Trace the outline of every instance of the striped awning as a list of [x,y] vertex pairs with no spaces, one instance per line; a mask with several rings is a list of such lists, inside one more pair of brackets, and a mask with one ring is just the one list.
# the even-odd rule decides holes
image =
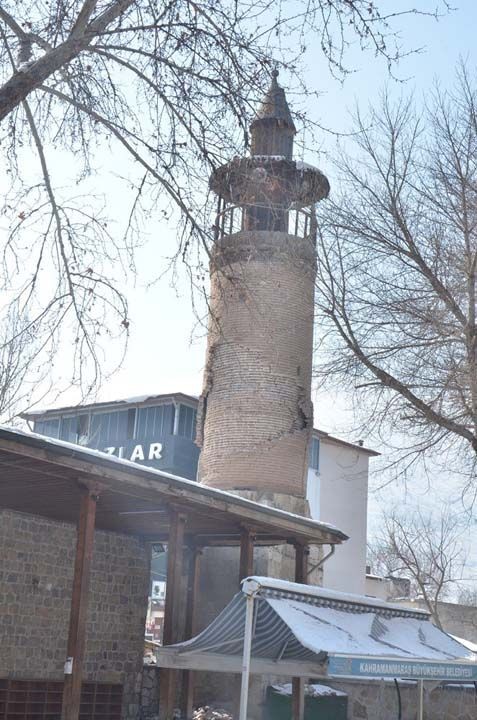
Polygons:
[[[166,656],[175,655],[175,662],[168,666],[193,667],[195,658],[200,658],[202,665],[206,654],[240,661],[243,647],[246,599],[247,594],[253,593],[255,598],[252,649],[252,659],[271,661],[277,674],[283,666],[288,674],[293,664],[306,666],[306,671],[297,674],[312,675],[311,670],[315,665],[316,677],[321,676],[331,657],[365,658],[370,662],[387,657],[391,670],[394,662],[399,662],[402,673],[409,677],[413,675],[412,666],[439,664],[462,664],[470,669],[466,679],[477,678],[477,656],[467,648],[432,624],[427,613],[363,597],[266,578],[254,577],[243,582],[243,589],[205,630],[191,640],[163,649]],[[226,662],[223,669],[230,670],[231,664]]]

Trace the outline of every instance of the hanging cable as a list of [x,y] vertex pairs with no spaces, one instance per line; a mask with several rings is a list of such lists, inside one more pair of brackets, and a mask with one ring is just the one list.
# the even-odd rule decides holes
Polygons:
[[400,689],[397,678],[394,678],[394,683],[396,688],[398,700],[398,720],[402,720],[402,705]]

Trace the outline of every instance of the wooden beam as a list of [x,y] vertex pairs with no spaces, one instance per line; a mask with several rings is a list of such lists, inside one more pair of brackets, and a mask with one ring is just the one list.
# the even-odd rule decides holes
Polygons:
[[[193,637],[196,631],[196,613],[197,599],[199,591],[200,565],[202,556],[202,548],[193,547],[190,559],[187,594],[187,601],[185,631],[185,640],[189,639]],[[183,675],[182,696],[182,707],[181,707],[183,718],[191,719],[193,711],[193,701],[194,679],[192,671],[186,670]]]
[[254,534],[249,530],[251,529],[244,527],[241,533],[240,550],[239,581],[239,583],[245,578],[253,574],[253,565],[254,543]]
[[[163,634],[163,645],[169,645],[179,641],[179,623],[181,600],[181,585],[184,549],[184,535],[186,520],[186,516],[175,509],[170,510],[170,528],[168,546],[166,594],[165,604]],[[177,679],[175,671],[166,670],[160,673],[160,720],[171,720],[173,716],[176,702]]]
[[[72,455],[58,446],[40,447],[3,437],[0,430],[0,449],[39,461],[62,467],[94,478],[107,484],[109,491],[119,492],[125,495],[158,502],[161,494],[166,501],[186,505],[188,513],[200,508],[210,513],[222,512],[229,520],[233,517],[238,521],[256,525],[262,529],[268,528],[272,534],[278,533],[290,538],[302,538],[303,543],[310,542],[321,544],[337,544],[349,538],[339,530],[333,530],[325,526],[317,527],[315,522],[307,518],[296,519],[275,509],[264,506],[256,506],[251,502],[237,496],[224,497],[212,489],[194,483],[186,485],[182,480],[156,474],[152,485],[147,473],[147,468],[141,467],[125,470],[116,463],[112,463],[108,456],[104,458],[81,457],[81,448]],[[41,446],[41,440],[36,443]]]
[[98,496],[98,491],[82,485],[77,532],[77,538],[73,581],[67,649],[67,660],[65,664],[65,672],[62,707],[62,720],[78,720],[80,707],[83,663],[84,657],[87,613],[90,579],[90,573],[93,550],[96,507]]
[[[304,720],[305,698],[305,679],[302,677],[294,677],[292,680],[292,720]],[[307,570],[309,550],[307,546],[302,544],[297,543],[295,546],[295,582],[305,585],[307,578]]]

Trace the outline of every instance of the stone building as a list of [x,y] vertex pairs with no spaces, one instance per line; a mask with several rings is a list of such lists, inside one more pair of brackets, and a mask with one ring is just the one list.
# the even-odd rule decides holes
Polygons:
[[[67,651],[67,643],[76,541],[76,529],[72,524],[2,509],[2,496],[0,492],[0,709],[3,699],[10,713],[14,713],[12,691],[16,692],[19,710],[28,718],[35,707],[26,708],[26,703],[36,700],[40,713],[47,706],[53,719],[61,715],[62,682]],[[146,606],[149,582],[149,559],[147,544],[139,538],[97,530],[91,572],[91,594],[86,633],[86,653],[84,663],[84,678],[88,684],[83,690],[82,711],[87,717],[118,718],[135,718],[139,708],[139,690]],[[4,683],[14,681],[8,692],[10,702],[1,693],[2,678]],[[87,692],[91,692],[91,706],[88,705]]]

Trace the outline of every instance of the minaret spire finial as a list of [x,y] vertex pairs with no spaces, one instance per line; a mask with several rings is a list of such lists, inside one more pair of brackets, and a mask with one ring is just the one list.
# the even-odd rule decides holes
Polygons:
[[278,83],[277,79],[279,74],[278,67],[273,67],[271,74],[271,83],[254,120],[251,125],[252,147],[251,146],[252,155],[281,155],[292,160],[293,146],[293,140],[296,130],[287,101],[284,90]]

